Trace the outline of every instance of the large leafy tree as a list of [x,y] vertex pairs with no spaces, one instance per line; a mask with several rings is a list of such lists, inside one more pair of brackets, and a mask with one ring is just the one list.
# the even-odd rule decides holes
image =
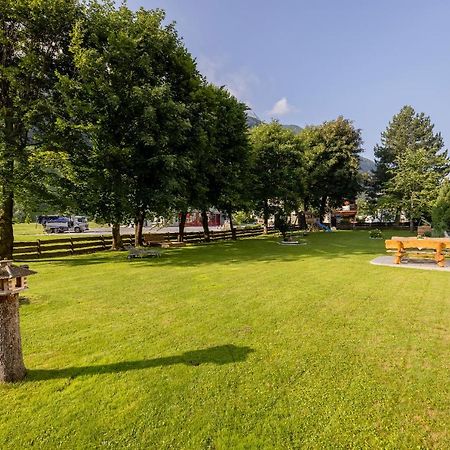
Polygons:
[[246,111],[247,106],[239,101],[223,88],[214,88],[216,102],[214,148],[215,153],[214,172],[209,174],[209,190],[212,204],[220,210],[227,213],[230,223],[233,239],[237,239],[233,222],[233,213],[245,207],[249,199],[249,179],[250,159]]
[[164,24],[164,12],[160,10],[148,11],[143,9],[133,12],[124,6],[117,9],[108,4],[92,10],[88,19],[77,24],[72,40],[71,51],[74,56],[75,70],[73,74],[61,76],[59,87],[65,101],[63,119],[59,122],[62,133],[69,128],[79,130],[78,151],[73,153],[72,162],[78,174],[75,192],[83,192],[82,206],[96,217],[113,224],[113,248],[121,248],[120,223],[135,220],[138,226],[137,242],[141,241],[142,223],[148,209],[158,212],[166,206],[173,192],[172,185],[176,179],[177,152],[188,128],[185,102],[198,77],[194,62],[181,43],[173,26]]
[[247,191],[245,187],[248,180],[248,143],[246,113],[246,106],[238,101],[226,89],[204,82],[196,91],[190,106],[190,118],[191,128],[188,139],[185,143],[185,152],[183,156],[185,162],[176,197],[177,205],[180,211],[180,224],[179,235],[182,239],[187,212],[191,209],[201,210],[202,220],[206,240],[209,240],[208,211],[212,206],[226,212],[231,217],[233,211],[242,207]]
[[339,206],[345,198],[355,197],[360,189],[359,164],[359,155],[362,150],[362,143],[360,130],[355,128],[351,121],[340,116],[336,119],[317,126],[310,126],[305,128],[300,132],[299,136],[305,148],[307,165],[307,190],[305,198],[305,207],[313,207],[319,210],[320,219],[323,220],[327,206]]
[[[60,160],[57,145],[52,145],[52,106],[57,99],[54,87],[56,81],[55,70],[65,74],[71,66],[67,51],[74,20],[83,12],[74,0],[0,0],[0,259],[12,257],[14,237],[12,223],[15,197],[26,198],[30,190],[37,191],[44,188],[42,174],[58,172],[52,162]],[[19,306],[17,293],[0,303],[0,381],[19,381],[26,373],[22,357],[19,323]]]
[[432,211],[432,222],[434,230],[439,234],[442,234],[446,231],[450,231],[450,182],[447,180],[445,180],[440,188],[439,193]]
[[265,232],[267,233],[268,221],[271,214],[277,213],[281,209],[295,210],[297,201],[303,194],[304,168],[304,157],[302,143],[291,130],[285,128],[277,122],[273,122],[256,126],[250,131],[252,179],[252,195],[256,211],[262,212]]
[[0,206],[0,258],[11,258],[13,247],[13,234],[12,221],[15,195],[25,198],[30,191],[46,190],[42,175],[48,172],[49,161],[56,158],[55,151],[57,147],[50,136],[52,129],[52,105],[55,100],[56,71],[67,74],[71,69],[71,60],[68,50],[70,34],[76,19],[83,13],[76,0],[0,0]]
[[393,203],[401,210],[407,212],[410,222],[410,230],[414,231],[414,220],[420,219],[423,216],[429,217],[438,196],[440,183],[443,177],[449,173],[450,165],[446,153],[440,154],[430,154],[429,150],[425,149],[406,149],[402,154],[397,156],[395,162],[395,169],[390,169],[389,174],[391,177],[386,184],[385,194],[388,198],[393,199]]

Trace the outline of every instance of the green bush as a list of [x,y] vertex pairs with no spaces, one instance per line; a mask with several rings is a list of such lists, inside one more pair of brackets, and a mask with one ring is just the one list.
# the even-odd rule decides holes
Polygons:
[[374,229],[369,231],[369,237],[372,239],[381,239],[383,238],[382,231],[379,229]]
[[450,181],[445,181],[442,186],[439,193],[436,203],[432,211],[432,219],[433,227],[436,233],[442,235],[444,231],[450,230]]

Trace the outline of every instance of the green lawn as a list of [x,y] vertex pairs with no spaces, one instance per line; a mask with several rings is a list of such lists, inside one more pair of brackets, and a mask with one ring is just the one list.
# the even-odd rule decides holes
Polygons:
[[124,253],[105,253],[31,264],[39,273],[30,279],[29,303],[21,307],[23,345],[29,376],[23,384],[0,386],[0,449],[44,448],[242,449],[267,448],[450,448],[450,274],[374,266],[368,261],[384,252],[382,241],[369,240],[367,232],[316,233],[307,238],[308,245],[294,248],[279,246],[275,238],[259,238],[165,251],[161,259],[128,261]]

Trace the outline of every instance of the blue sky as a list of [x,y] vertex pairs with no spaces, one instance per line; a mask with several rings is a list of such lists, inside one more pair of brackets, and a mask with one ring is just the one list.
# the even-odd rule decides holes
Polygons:
[[446,0],[258,0],[129,0],[128,5],[134,9],[140,5],[149,9],[158,7],[166,10],[168,21],[177,21],[177,28],[187,47],[197,60],[199,68],[211,82],[226,85],[239,99],[248,103],[261,119],[277,118],[283,123],[301,125],[319,123],[341,115],[352,120],[362,131],[366,156],[372,157],[374,145],[392,117],[405,104],[411,104],[416,110],[430,115],[437,131],[441,131],[447,146],[450,142],[450,1]]

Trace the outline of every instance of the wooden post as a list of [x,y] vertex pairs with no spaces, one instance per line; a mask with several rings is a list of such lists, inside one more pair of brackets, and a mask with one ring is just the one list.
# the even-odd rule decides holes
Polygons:
[[0,382],[13,382],[22,380],[26,374],[25,366],[23,360],[19,319],[19,298],[18,293],[6,296],[0,296],[0,315],[2,323],[0,327]]
[[397,252],[395,255],[395,264],[400,264],[401,262],[402,257],[404,256],[404,252],[403,243],[399,241],[397,244]]
[[438,244],[436,247],[436,253],[435,258],[437,265],[441,267],[445,267],[445,257],[442,253],[442,252],[445,248],[445,244],[443,243],[438,243]]
[[74,243],[72,238],[70,236],[70,249],[72,256],[74,253]]

